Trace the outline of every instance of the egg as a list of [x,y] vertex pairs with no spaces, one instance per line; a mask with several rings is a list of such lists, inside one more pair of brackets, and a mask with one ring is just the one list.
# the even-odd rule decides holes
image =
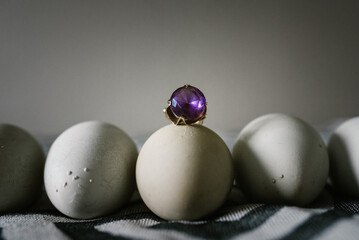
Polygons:
[[12,211],[18,211],[31,205],[36,199],[40,195],[43,182],[43,172],[45,157],[41,146],[29,133],[19,127],[8,124],[0,124],[0,213]]
[[183,125],[169,125],[160,129],[150,136],[143,146],[139,154],[136,167],[136,177],[138,190],[145,204],[157,215],[164,219],[171,220],[194,220],[205,216],[213,212],[217,209],[224,203],[233,183],[233,163],[231,155],[226,145],[220,137],[214,132],[206,127],[198,125],[189,126]]
[[65,131],[55,140],[50,149],[46,161],[44,175],[45,186],[47,194],[50,200],[57,209],[64,214],[70,217],[80,219],[90,219],[109,214],[115,211],[127,203],[135,188],[135,168],[137,156],[137,149],[131,138],[123,131],[117,127],[107,123],[95,121],[88,121],[73,126]]
[[332,134],[329,140],[328,144],[328,148],[330,159],[330,178],[333,184],[337,189],[350,196],[354,197],[359,198],[359,117],[355,117],[346,121],[339,126]]
[[305,205],[313,201],[321,192],[328,178],[329,166],[329,161],[326,147],[320,135],[309,125],[305,122],[295,117],[280,113],[265,115],[255,119],[245,126],[239,134],[233,148],[233,156],[235,164],[235,170],[236,180],[246,196],[253,201],[259,202],[280,203],[295,205]]

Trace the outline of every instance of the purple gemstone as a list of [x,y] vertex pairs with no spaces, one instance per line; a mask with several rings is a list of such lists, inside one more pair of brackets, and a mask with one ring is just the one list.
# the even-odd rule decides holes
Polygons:
[[176,117],[182,117],[186,120],[194,120],[199,118],[205,113],[206,107],[206,100],[203,94],[199,89],[192,86],[186,85],[186,86],[179,88],[175,91],[173,93],[170,99],[171,103],[170,108]]

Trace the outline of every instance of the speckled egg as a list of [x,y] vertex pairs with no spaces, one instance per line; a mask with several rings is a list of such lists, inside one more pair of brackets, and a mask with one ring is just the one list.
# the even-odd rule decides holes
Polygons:
[[32,204],[40,194],[43,182],[43,172],[45,157],[41,146],[29,133],[19,127],[8,124],[0,124],[0,213],[20,210]]
[[146,205],[157,215],[165,219],[172,220],[193,220],[198,219],[211,213],[220,207],[224,202],[231,188],[233,180],[233,164],[231,155],[226,145],[220,137],[210,129],[200,125],[188,126],[182,126],[168,125],[155,132],[145,143],[139,155],[136,167],[136,179],[139,192]]
[[284,114],[269,114],[260,117],[247,124],[240,133],[233,148],[233,154],[235,165],[235,169],[236,181],[248,198],[256,202],[282,203],[296,205],[304,205],[313,201],[321,192],[327,180],[329,169],[329,161],[326,147],[321,137],[310,125],[295,117]]
[[359,198],[359,117],[355,117],[344,122],[334,131],[329,140],[328,147],[330,159],[330,178],[334,186],[340,191],[350,196],[354,197]]
[[106,123],[94,121],[89,121],[72,126],[60,135],[51,146],[46,162],[44,178],[46,191],[51,201],[56,208],[64,214],[72,218],[85,219],[89,219],[112,213],[124,205],[132,195],[135,188],[135,169],[137,154],[136,146],[130,137],[120,129],[113,125]]

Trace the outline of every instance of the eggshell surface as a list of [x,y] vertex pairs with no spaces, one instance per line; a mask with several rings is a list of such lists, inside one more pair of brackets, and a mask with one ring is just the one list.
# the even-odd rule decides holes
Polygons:
[[329,139],[328,148],[330,159],[330,177],[332,182],[335,187],[346,194],[354,197],[359,198],[359,117],[355,117],[346,121],[339,126],[333,133]]
[[32,204],[39,195],[41,191],[45,158],[42,148],[38,142],[26,131],[18,127],[8,124],[0,124],[0,213],[20,210]]
[[236,181],[246,195],[254,201],[259,202],[282,203],[294,205],[304,205],[310,203],[319,195],[325,184],[328,176],[329,168],[329,161],[326,147],[320,135],[309,125],[300,119],[284,114],[268,114],[255,119],[245,126],[239,135],[233,148],[233,156],[235,164],[235,169]]
[[135,187],[135,169],[137,154],[136,146],[130,137],[120,129],[113,125],[106,123],[94,121],[90,121],[77,124],[64,131],[55,141],[51,147],[46,161],[44,178],[46,191],[51,201],[56,208],[64,214],[72,218],[85,219],[89,219],[109,214],[123,206],[130,199]]
[[231,188],[233,180],[233,164],[230,152],[226,145],[220,137],[210,129],[200,125],[186,126],[182,126],[168,125],[155,132],[145,143],[141,150],[137,161],[136,170],[136,179],[139,192],[146,205],[157,215],[165,219],[172,220],[195,220],[211,213],[220,207],[224,202]]

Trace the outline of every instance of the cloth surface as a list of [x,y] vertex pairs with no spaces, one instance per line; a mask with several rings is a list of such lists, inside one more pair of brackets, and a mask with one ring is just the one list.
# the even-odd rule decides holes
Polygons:
[[[33,207],[25,211],[0,215],[0,240],[21,239],[343,239],[359,239],[359,201],[345,197],[334,190],[331,186],[327,185],[321,194],[310,206],[302,207],[268,204],[262,204],[246,202],[238,189],[234,186],[226,203],[219,210],[203,219],[196,221],[166,221],[153,214],[141,200],[137,193],[125,207],[113,215],[91,220],[77,220],[66,217],[57,211],[48,200],[45,193]],[[317,127],[326,142],[330,133],[337,123],[324,127]],[[237,134],[221,134],[228,146],[232,146]],[[52,140],[47,139],[42,141],[47,152]],[[138,147],[142,146],[145,138],[136,140]]]
[[58,212],[44,197],[33,209],[23,212],[0,215],[0,239],[109,239],[358,239],[359,233],[359,201],[345,198],[335,193],[328,185],[319,198],[312,204],[306,208],[282,205],[242,203],[231,200],[238,197],[237,189],[234,188],[229,199],[224,206],[212,215],[197,221],[168,221],[161,219],[152,213],[140,199],[134,200],[121,210],[113,215],[91,220],[76,220],[66,217]]

